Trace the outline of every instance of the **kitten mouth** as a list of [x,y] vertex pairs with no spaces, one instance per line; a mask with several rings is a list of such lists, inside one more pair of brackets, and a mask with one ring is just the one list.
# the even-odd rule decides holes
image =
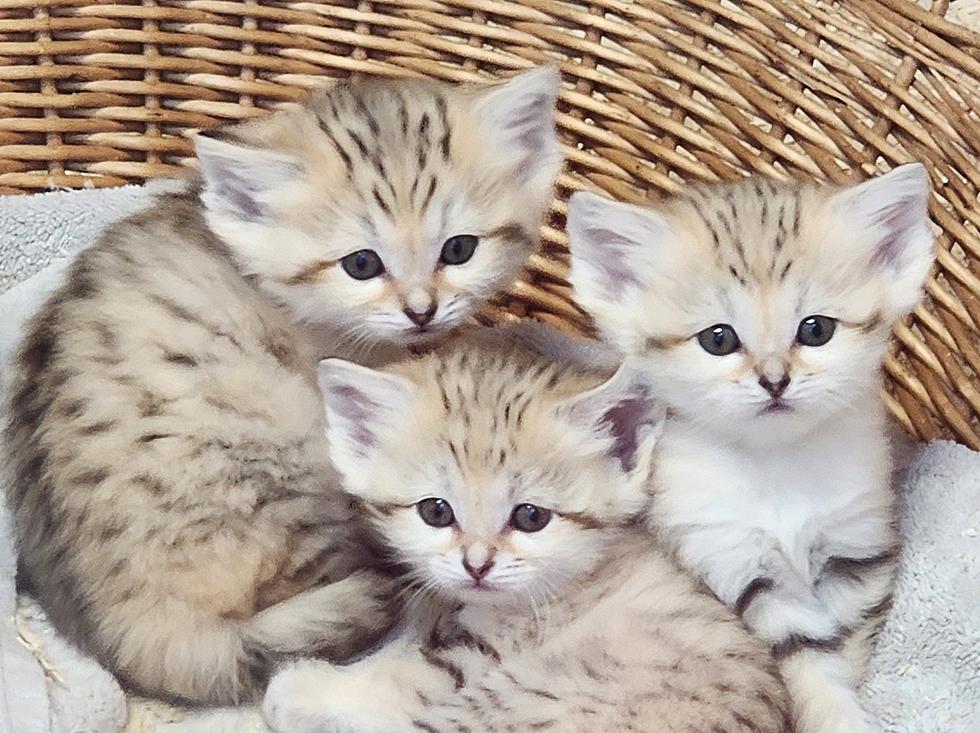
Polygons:
[[777,398],[771,400],[765,405],[761,411],[761,414],[767,415],[780,414],[784,414],[792,411],[792,408],[783,400]]

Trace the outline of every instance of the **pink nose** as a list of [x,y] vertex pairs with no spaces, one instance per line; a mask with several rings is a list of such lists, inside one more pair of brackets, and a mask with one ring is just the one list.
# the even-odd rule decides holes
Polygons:
[[487,575],[494,565],[494,562],[492,558],[488,558],[480,567],[473,567],[465,556],[462,564],[468,573],[475,581],[479,582]]

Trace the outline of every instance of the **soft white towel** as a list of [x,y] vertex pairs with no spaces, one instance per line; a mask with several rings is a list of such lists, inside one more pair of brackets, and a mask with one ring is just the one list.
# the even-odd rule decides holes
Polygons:
[[[883,630],[864,692],[867,704],[879,715],[885,733],[980,733],[980,455],[961,446],[940,441],[909,455],[910,468],[902,483],[901,521],[906,540],[893,612]],[[121,695],[110,676],[54,636],[40,610],[25,600],[15,621],[12,576],[15,562],[6,518],[0,505],[0,733],[117,733]],[[61,279],[68,257],[93,239],[111,222],[150,203],[152,191],[129,186],[122,189],[48,194],[32,197],[0,197],[0,390],[6,365],[22,323]],[[159,705],[131,701],[128,733],[260,733],[265,728],[253,709],[182,712]],[[45,677],[18,633],[17,623],[37,655],[53,668]],[[160,183],[155,190],[170,188],[174,183]]]
[[906,475],[900,501],[901,530],[906,544],[902,554],[894,606],[879,637],[870,677],[864,690],[869,707],[878,714],[888,733],[978,733],[980,729],[980,454],[951,442],[937,442],[920,449]]

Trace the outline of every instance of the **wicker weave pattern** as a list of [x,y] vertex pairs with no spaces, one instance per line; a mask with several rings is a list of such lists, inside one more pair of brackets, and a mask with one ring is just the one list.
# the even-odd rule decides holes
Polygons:
[[[980,35],[942,19],[949,2],[937,1],[929,11],[907,0],[783,1],[658,0],[574,2],[543,0],[415,0],[312,2],[201,0],[0,0],[0,194],[64,186],[110,186],[178,172],[193,153],[187,131],[256,115],[330,76],[421,74],[466,81],[547,61],[560,63],[566,81],[558,116],[570,161],[559,192],[591,186],[628,200],[670,193],[688,180],[733,178],[746,171],[851,181],[917,158],[928,163],[938,192],[931,211],[941,231],[938,270],[929,285],[929,302],[896,331],[895,346],[887,364],[889,406],[909,430],[926,439],[949,435],[980,449],[980,169]],[[570,296],[560,200],[525,280],[489,308],[489,317],[533,316],[567,327],[588,328]]]

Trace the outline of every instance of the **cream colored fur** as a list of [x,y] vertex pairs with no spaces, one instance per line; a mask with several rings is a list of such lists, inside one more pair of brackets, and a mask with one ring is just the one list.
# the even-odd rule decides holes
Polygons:
[[[304,661],[285,668],[272,681],[262,708],[273,728],[283,733],[408,733],[419,731],[547,730],[562,733],[597,731],[788,731],[783,690],[767,654],[723,605],[696,590],[694,582],[667,558],[636,518],[646,513],[651,458],[664,415],[643,379],[625,368],[609,378],[517,351],[468,344],[380,373],[333,360],[321,367],[332,456],[348,488],[366,504],[384,538],[409,569],[415,595],[400,634],[372,656],[344,668]],[[420,502],[442,498],[456,515],[453,524],[436,528],[422,520]],[[513,512],[528,502],[552,513],[550,522],[536,531],[521,531]],[[486,563],[489,570],[479,578],[471,570]]]
[[[876,727],[857,701],[855,686],[864,673],[873,633],[888,607],[897,547],[889,460],[879,374],[891,326],[917,303],[932,259],[933,242],[927,212],[929,182],[922,166],[908,165],[876,180],[844,189],[752,179],[736,184],[687,191],[657,210],[617,204],[590,194],[575,195],[569,216],[575,297],[594,317],[602,336],[646,373],[671,410],[655,474],[656,498],[649,519],[684,567],[704,582],[774,649],[789,688],[800,733],[863,733]],[[698,333],[722,323],[732,326],[741,345],[728,355],[713,355],[700,345]],[[807,345],[796,336],[802,321],[815,314],[836,320],[836,329],[825,345]]]
[[[377,81],[316,90],[310,100],[260,120],[213,132],[197,140],[202,176],[182,193],[161,197],[152,209],[122,221],[74,263],[67,280],[29,325],[17,360],[3,454],[14,475],[9,500],[17,527],[22,584],[39,597],[57,627],[133,687],[147,694],[188,702],[231,703],[254,698],[275,661],[301,652],[342,660],[372,645],[394,618],[383,560],[373,551],[371,533],[340,488],[327,455],[322,404],[315,377],[316,360],[327,353],[376,358],[380,346],[396,353],[444,334],[465,320],[494,291],[509,284],[530,252],[561,161],[551,110],[559,81],[554,69],[534,69],[499,85],[461,88],[429,81]],[[370,247],[385,264],[375,278],[355,279],[341,264],[345,256]],[[478,239],[472,258],[450,264],[439,257],[445,241],[457,234]],[[418,325],[408,316],[431,308],[431,320]]]

